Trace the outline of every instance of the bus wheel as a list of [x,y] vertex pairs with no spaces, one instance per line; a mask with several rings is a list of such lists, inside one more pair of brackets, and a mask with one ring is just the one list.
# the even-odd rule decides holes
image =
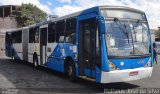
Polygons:
[[67,74],[69,78],[69,80],[72,80],[70,81],[75,82],[76,78],[75,66],[74,66],[73,62],[69,62],[67,68]]
[[36,69],[38,69],[38,58],[35,54],[33,57],[33,64]]

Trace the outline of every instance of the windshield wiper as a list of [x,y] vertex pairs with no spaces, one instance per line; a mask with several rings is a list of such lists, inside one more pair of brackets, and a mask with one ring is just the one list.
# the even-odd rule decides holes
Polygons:
[[[126,36],[128,40],[128,44],[129,42],[129,38],[126,26],[125,24],[123,25],[119,19],[115,17],[114,19],[114,23],[115,21],[117,25],[118,24],[120,28],[121,28],[123,32]],[[123,28],[122,29],[122,27],[123,27]]]

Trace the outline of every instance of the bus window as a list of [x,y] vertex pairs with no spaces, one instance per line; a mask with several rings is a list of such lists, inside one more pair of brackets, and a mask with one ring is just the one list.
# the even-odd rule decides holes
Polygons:
[[39,43],[39,28],[37,27],[33,27],[35,28],[30,28],[29,31],[29,43]]
[[15,39],[16,41],[16,36],[15,32],[12,32],[11,34],[12,42],[15,43],[16,42]]
[[34,28],[30,28],[32,29],[29,29],[29,43],[34,43]]
[[66,25],[65,36],[65,41],[66,43],[70,43],[75,44],[76,40],[76,32],[75,34],[76,28],[76,20],[74,17],[73,19],[69,19],[66,21]]
[[16,42],[18,43],[22,43],[22,31],[18,31],[17,34],[17,38]]
[[10,38],[11,34],[12,33],[8,33],[7,31],[5,39],[6,43],[7,44],[11,44],[11,36]]
[[49,31],[48,29],[48,43],[52,43],[55,42],[56,36],[55,37],[56,33],[55,23],[50,23],[48,27]]
[[18,31],[14,32],[11,34],[12,38],[13,41],[11,42],[16,43],[21,43],[22,41],[22,31]]
[[75,44],[76,36],[76,34],[74,33],[71,34],[66,36],[65,41],[66,43],[70,43]]
[[63,42],[64,40],[64,33],[65,25],[65,21],[60,21],[56,23],[56,42]]

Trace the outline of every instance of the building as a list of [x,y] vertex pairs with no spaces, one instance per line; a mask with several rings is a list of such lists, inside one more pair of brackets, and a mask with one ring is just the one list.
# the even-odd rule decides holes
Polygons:
[[17,28],[17,22],[14,15],[13,16],[13,11],[17,10],[16,9],[16,6],[11,5],[7,5],[5,6],[0,6],[0,32],[4,32],[8,29],[15,28]]
[[12,13],[16,10],[17,6],[13,5],[3,5],[5,6],[0,6],[0,50],[3,50],[4,48],[4,43],[5,45],[4,41],[5,37],[5,32],[8,30],[12,29],[17,28],[17,22],[15,18],[15,15]]

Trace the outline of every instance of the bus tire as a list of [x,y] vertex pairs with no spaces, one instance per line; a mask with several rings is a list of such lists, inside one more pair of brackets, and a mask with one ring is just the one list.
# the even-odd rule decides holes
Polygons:
[[36,70],[37,68],[38,70],[39,65],[38,64],[38,58],[36,54],[34,54],[33,57],[33,64]]
[[67,68],[67,75],[70,81],[75,82],[76,80],[76,72],[74,64],[72,60],[71,59],[68,63]]

